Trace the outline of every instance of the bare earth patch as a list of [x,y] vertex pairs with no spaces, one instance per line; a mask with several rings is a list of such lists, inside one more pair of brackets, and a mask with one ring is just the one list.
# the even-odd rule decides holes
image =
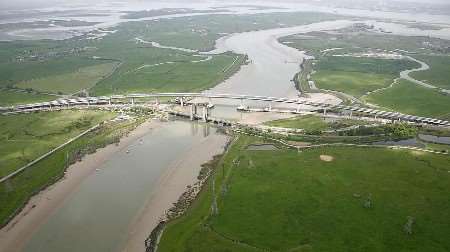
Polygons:
[[412,155],[416,156],[420,156],[425,155],[425,152],[421,151],[412,150],[411,153]]
[[330,162],[334,160],[334,157],[333,156],[325,155],[320,155],[320,159],[323,161],[328,162]]

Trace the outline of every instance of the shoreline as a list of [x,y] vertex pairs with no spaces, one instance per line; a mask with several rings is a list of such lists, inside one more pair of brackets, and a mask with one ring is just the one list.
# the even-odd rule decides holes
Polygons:
[[68,167],[63,178],[40,192],[29,199],[24,208],[6,225],[0,231],[0,251],[10,252],[17,251],[21,251],[41,225],[46,222],[51,215],[60,207],[63,205],[64,201],[77,191],[82,181],[91,175],[95,173],[97,168],[105,162],[112,156],[153,129],[163,125],[153,120],[148,120],[138,126],[127,135],[121,138],[118,144],[111,144],[103,148],[99,149],[94,153],[85,156],[81,161],[71,165]]
[[179,200],[182,195],[197,183],[199,182],[198,176],[202,167],[202,165],[213,159],[215,155],[222,154],[230,138],[228,135],[216,135],[216,136],[205,138],[195,143],[190,150],[173,160],[161,176],[160,176],[153,192],[149,197],[146,202],[130,223],[127,233],[127,240],[121,250],[126,252],[145,251],[145,242],[153,230],[161,221],[166,219],[166,214],[171,207]]

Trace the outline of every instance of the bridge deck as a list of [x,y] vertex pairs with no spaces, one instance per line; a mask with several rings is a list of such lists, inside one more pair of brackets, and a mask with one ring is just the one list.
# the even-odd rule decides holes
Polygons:
[[166,97],[173,98],[195,98],[218,99],[228,99],[244,101],[256,101],[287,104],[302,105],[317,107],[321,109],[333,109],[357,112],[358,113],[376,116],[378,117],[417,123],[422,123],[443,126],[450,126],[450,122],[448,121],[432,118],[427,118],[404,114],[396,112],[384,111],[355,106],[335,105],[326,103],[312,102],[301,98],[295,99],[283,98],[277,97],[261,96],[226,94],[196,93],[151,93],[149,94],[139,94],[117,95],[96,97],[76,98],[59,99],[54,101],[21,105],[9,108],[0,108],[0,111],[10,111],[3,114],[7,114],[29,112],[56,107],[65,107],[84,105],[101,105],[123,103],[129,103],[134,104],[135,99],[152,98],[162,98]]

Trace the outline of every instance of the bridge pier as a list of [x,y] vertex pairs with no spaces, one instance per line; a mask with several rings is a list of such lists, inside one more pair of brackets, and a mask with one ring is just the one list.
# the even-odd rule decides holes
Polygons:
[[204,122],[207,122],[208,120],[208,109],[205,105],[203,108],[203,113],[202,118]]
[[131,105],[133,105],[134,107],[135,102],[134,98],[131,98],[130,101]]
[[110,106],[112,104],[112,100],[113,99],[109,98],[108,103]]
[[190,111],[190,119],[191,121],[195,120],[195,116],[197,111],[197,107],[196,104],[191,104]]
[[180,99],[180,103],[181,107],[184,107],[184,98],[182,97],[178,98]]
[[323,116],[326,116],[327,112],[327,109],[325,107],[323,110]]

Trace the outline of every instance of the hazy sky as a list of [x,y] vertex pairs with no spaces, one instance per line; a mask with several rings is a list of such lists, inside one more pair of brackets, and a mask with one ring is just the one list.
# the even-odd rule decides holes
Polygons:
[[[63,4],[77,4],[75,3],[89,4],[93,3],[97,4],[103,2],[124,2],[128,1],[137,2],[146,2],[150,3],[154,0],[0,0],[0,10],[3,10],[12,8],[16,9],[25,8],[34,8],[56,6]],[[371,0],[381,2],[381,1],[388,2],[407,2],[430,3],[450,3],[450,0]],[[179,2],[195,1],[196,2],[207,2],[212,0],[155,0],[158,2],[164,1]],[[344,0],[346,3],[359,2],[367,2],[367,0]],[[324,1],[334,3],[338,3],[343,0],[315,0],[313,1]],[[262,0],[265,1],[281,2],[284,1],[291,2],[295,2],[295,0]],[[251,0],[244,0],[240,2],[251,2]],[[219,0],[213,0],[216,2],[222,2]],[[224,4],[229,1],[223,0]],[[305,2],[304,0],[299,2]]]

